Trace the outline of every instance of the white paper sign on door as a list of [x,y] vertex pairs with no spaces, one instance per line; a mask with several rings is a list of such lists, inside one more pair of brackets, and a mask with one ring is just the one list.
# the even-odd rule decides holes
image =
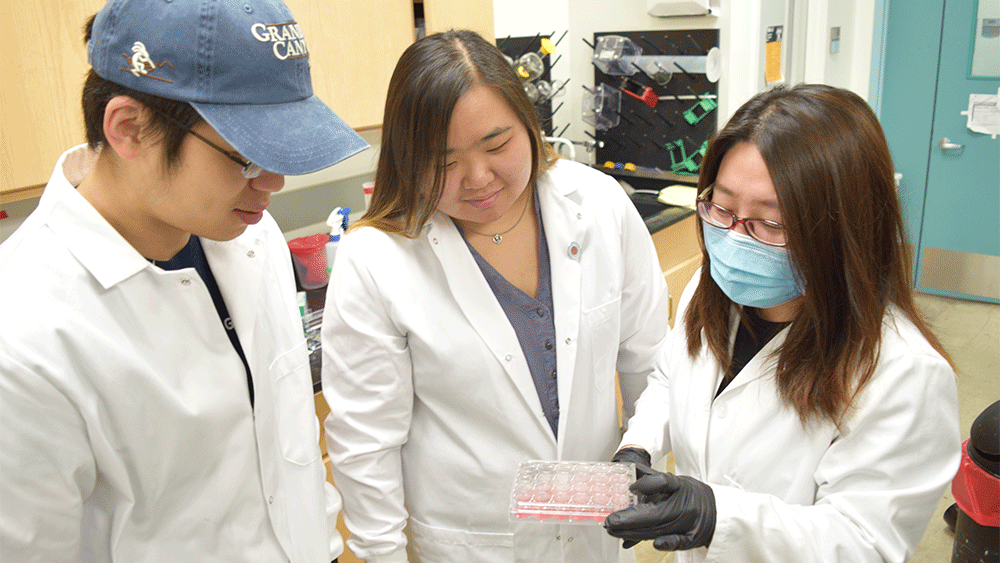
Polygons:
[[974,132],[991,135],[995,139],[1000,133],[1000,89],[997,95],[987,94],[970,94],[968,109],[960,113],[967,116],[967,128]]

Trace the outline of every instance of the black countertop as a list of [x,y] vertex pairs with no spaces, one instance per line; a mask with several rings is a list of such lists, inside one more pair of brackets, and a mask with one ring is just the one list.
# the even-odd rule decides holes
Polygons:
[[630,198],[642,217],[651,235],[695,213],[693,209],[683,207],[668,205],[659,202],[657,193],[637,192],[632,194]]
[[669,172],[640,170],[635,171],[610,169],[606,167],[594,165],[593,168],[611,176],[617,180],[623,181],[637,191],[631,194],[630,198],[635,205],[651,234],[663,229],[693,214],[694,210],[690,208],[666,205],[658,201],[659,191],[669,186],[676,185],[697,186],[698,176],[674,174]]

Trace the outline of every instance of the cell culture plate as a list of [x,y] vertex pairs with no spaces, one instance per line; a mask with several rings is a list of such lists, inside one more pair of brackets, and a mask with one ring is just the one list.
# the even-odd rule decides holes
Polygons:
[[554,523],[602,523],[609,514],[637,503],[635,495],[629,491],[629,487],[635,480],[635,466],[631,463],[555,461],[528,460],[520,463],[511,495],[510,520],[536,520]]

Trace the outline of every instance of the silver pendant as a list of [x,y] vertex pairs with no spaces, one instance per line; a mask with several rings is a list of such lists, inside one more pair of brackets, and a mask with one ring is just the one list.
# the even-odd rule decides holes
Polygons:
[[498,233],[493,236],[492,240],[495,244],[499,244],[502,242],[502,238],[501,234]]

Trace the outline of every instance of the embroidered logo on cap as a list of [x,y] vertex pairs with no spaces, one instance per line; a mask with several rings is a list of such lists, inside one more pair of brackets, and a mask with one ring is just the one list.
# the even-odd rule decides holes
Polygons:
[[277,59],[282,60],[308,57],[308,51],[304,36],[299,25],[295,21],[271,24],[256,23],[251,26],[251,32],[255,39],[264,43],[271,43],[274,55]]
[[[174,82],[168,79],[150,74],[150,72],[156,70],[158,67],[149,54],[145,45],[140,41],[136,41],[131,48],[133,53],[130,57],[126,52],[121,54],[129,63],[129,68],[120,68],[121,71],[129,72],[137,77],[146,77],[164,81],[170,83]],[[174,70],[174,67],[167,59],[159,64],[159,67],[166,66]]]

